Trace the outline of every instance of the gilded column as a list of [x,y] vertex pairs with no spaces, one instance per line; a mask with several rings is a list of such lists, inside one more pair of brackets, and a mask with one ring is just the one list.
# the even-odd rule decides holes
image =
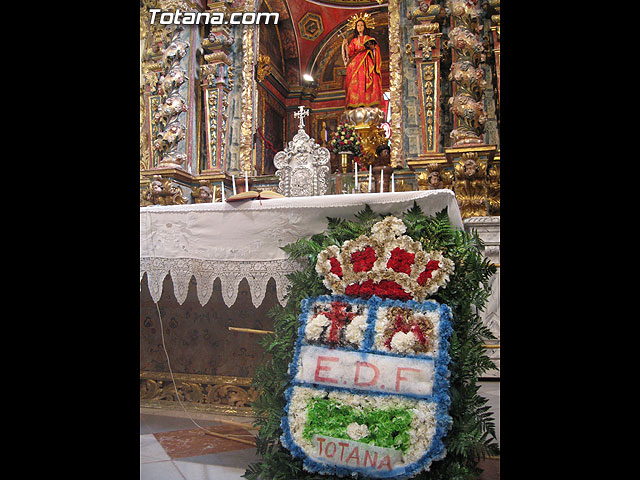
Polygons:
[[401,168],[404,166],[403,153],[402,130],[402,52],[401,47],[402,43],[400,13],[400,0],[389,0],[388,4],[389,14],[389,52],[390,58],[389,62],[390,78],[391,138],[390,137],[391,154],[390,163],[392,167]]
[[[157,168],[176,168],[183,169],[187,158],[185,137],[187,133],[187,99],[189,83],[188,62],[187,50],[191,47],[186,39],[190,35],[190,31],[180,24],[164,25],[171,33],[170,43],[164,50],[162,54],[162,61],[164,68],[164,73],[159,79],[157,89],[160,96],[160,103],[154,115],[154,119],[160,128],[153,140],[153,147],[159,155]],[[160,1],[160,8],[163,12],[188,11],[187,3],[169,1]]]
[[[253,153],[255,97],[254,72],[257,52],[255,38],[257,34],[257,30],[254,25],[243,25],[243,36],[242,40],[243,56],[242,87],[241,100],[241,116],[239,157],[239,169],[244,172],[245,170],[250,176],[252,173],[252,161]],[[255,0],[246,0],[244,6],[244,12],[256,12]]]
[[[454,182],[453,186],[460,209],[463,218],[489,215],[489,190],[488,165],[493,161],[496,151],[497,145],[486,145],[484,141],[484,126],[487,120],[484,104],[484,91],[487,84],[481,63],[485,61],[483,39],[479,34],[484,26],[481,20],[482,12],[478,0],[447,0],[447,10],[451,17],[451,29],[449,33],[449,44],[451,48],[452,62],[449,78],[452,82],[453,94],[449,101],[454,118],[454,128],[449,135],[453,141],[453,147],[445,148],[445,154],[449,163],[454,166]],[[499,171],[493,170],[493,174],[499,175]]]
[[407,53],[414,52],[413,59],[416,65],[417,73],[421,126],[421,153],[420,157],[427,158],[433,157],[439,148],[440,108],[440,91],[439,84],[440,80],[441,36],[439,23],[435,21],[443,9],[438,5],[430,5],[423,0],[417,9],[408,14],[409,19],[413,20],[415,24],[413,28],[414,34],[411,38],[412,44],[407,44]]
[[449,101],[454,117],[454,128],[450,134],[454,147],[475,144],[483,144],[484,125],[487,118],[483,102],[483,93],[486,83],[483,70],[479,65],[485,58],[482,38],[478,34],[482,29],[482,24],[479,20],[482,12],[477,0],[447,0],[447,8],[451,16],[451,29],[449,33],[449,44],[452,50],[452,64],[449,79],[453,81],[453,95]]
[[[201,67],[201,85],[203,90],[204,106],[204,119],[206,127],[206,156],[202,169],[202,173],[220,173],[227,169],[226,161],[227,155],[228,136],[229,94],[233,86],[233,74],[232,61],[229,57],[233,43],[233,36],[228,25],[212,25],[208,37],[202,41],[202,45],[205,52],[204,59],[205,63]],[[229,18],[231,11],[231,1],[209,1],[207,12],[222,14],[224,18]]]
[[153,148],[153,142],[160,131],[160,123],[156,115],[162,102],[159,90],[159,80],[166,70],[163,61],[163,53],[170,42],[172,31],[164,25],[150,23],[151,18],[150,9],[159,9],[159,2],[155,0],[145,0],[140,10],[141,66],[142,83],[141,90],[141,121],[140,144],[140,171],[158,167],[161,157],[159,152]]

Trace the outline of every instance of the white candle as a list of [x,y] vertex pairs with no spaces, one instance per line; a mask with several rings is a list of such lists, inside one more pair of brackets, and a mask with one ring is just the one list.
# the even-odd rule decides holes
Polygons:
[[236,190],[235,177],[236,176],[232,175],[232,181],[233,195],[236,195]]
[[358,163],[354,161],[355,175],[355,192],[358,193]]
[[383,176],[384,166],[381,170],[380,181],[380,193],[383,193]]
[[224,202],[225,200],[225,193],[224,184],[222,180],[221,183],[221,201]]
[[368,186],[368,192],[371,193],[372,189],[372,165],[370,165],[369,169]]
[[249,191],[248,182],[248,173],[245,169],[245,191]]
[[391,191],[393,194],[395,191],[395,181],[394,176],[395,178],[395,174],[393,171],[391,179],[392,182]]

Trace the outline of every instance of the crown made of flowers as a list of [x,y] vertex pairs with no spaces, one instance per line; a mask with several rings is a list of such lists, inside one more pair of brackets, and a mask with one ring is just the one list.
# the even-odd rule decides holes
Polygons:
[[375,295],[381,298],[422,301],[448,282],[455,267],[452,260],[443,256],[441,251],[424,252],[420,242],[415,241],[405,234],[406,227],[401,220],[393,216],[389,216],[373,225],[370,236],[362,235],[355,239],[345,241],[341,247],[333,245],[320,252],[317,257],[316,270],[324,278],[323,283],[335,294],[342,294],[355,297],[368,298]]

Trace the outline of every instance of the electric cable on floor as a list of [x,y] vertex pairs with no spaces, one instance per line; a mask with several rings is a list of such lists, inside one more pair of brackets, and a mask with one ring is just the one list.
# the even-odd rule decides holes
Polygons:
[[[236,438],[230,435],[225,435],[210,431],[197,423],[191,416],[184,406],[180,398],[177,388],[175,379],[172,371],[164,337],[164,332],[162,320],[159,308],[157,302],[154,302],[157,310],[160,323],[160,326],[163,350],[166,357],[170,375],[172,380],[177,399],[182,409],[189,419],[193,422],[195,426],[201,429],[206,433],[215,436],[236,441],[242,443],[255,447],[255,443],[247,440]],[[215,420],[221,423],[226,423],[225,421]]]

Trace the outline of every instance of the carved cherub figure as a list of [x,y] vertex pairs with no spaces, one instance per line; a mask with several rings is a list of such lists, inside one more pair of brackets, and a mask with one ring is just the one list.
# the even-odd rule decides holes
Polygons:
[[201,185],[193,188],[192,193],[193,198],[195,203],[211,203],[213,198],[211,190],[209,186],[205,185]]
[[431,171],[428,175],[428,188],[431,189],[440,189],[445,188],[439,171],[437,170],[433,170],[435,171]]

